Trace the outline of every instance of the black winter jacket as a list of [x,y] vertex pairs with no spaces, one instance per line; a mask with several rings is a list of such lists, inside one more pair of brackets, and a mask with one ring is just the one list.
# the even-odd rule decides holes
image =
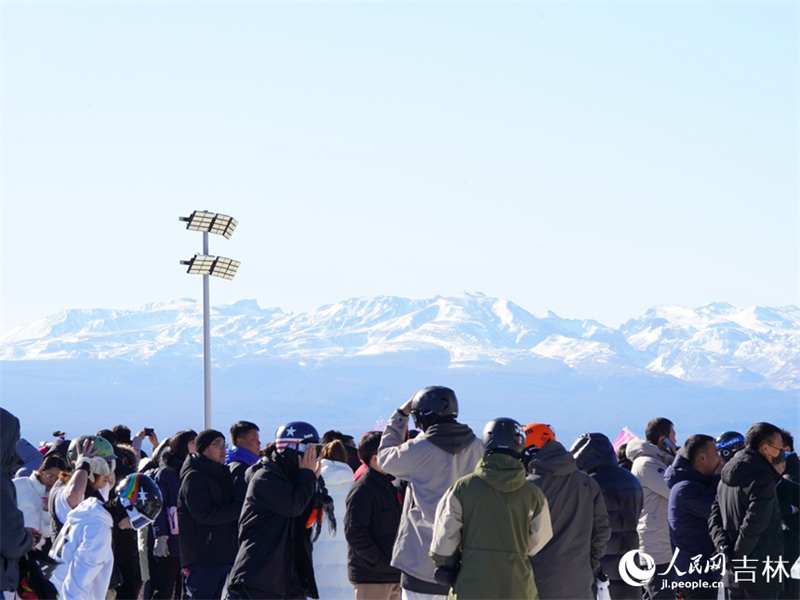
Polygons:
[[[602,570],[612,582],[622,582],[619,572],[619,562],[623,555],[632,550],[639,550],[639,540],[637,527],[643,505],[643,489],[637,478],[628,470],[618,465],[616,453],[610,440],[603,433],[590,433],[581,435],[571,449],[579,469],[589,474],[601,488],[607,511],[611,530],[611,536],[607,543],[605,554],[601,561]],[[641,597],[641,589],[636,589],[637,595]],[[557,507],[551,507],[552,512]]]
[[19,575],[19,560],[33,545],[32,536],[24,527],[24,518],[22,512],[17,508],[16,489],[12,480],[12,475],[19,465],[19,458],[15,449],[20,433],[19,420],[5,409],[0,408],[0,467],[0,507],[2,511],[2,520],[0,524],[0,591],[15,591],[18,585]]
[[[774,576],[768,577],[763,573],[767,556],[773,561],[783,553],[783,538],[779,505],[775,487],[781,477],[768,460],[756,451],[746,449],[738,452],[723,469],[716,499],[713,503],[709,523],[711,536],[716,548],[727,547],[730,553],[728,566],[724,581],[725,586],[739,589],[782,590],[782,583]],[[744,575],[742,557],[748,558],[748,566],[755,564],[755,583],[748,582],[749,571]],[[739,582],[735,581],[735,571],[740,571]]]
[[263,457],[247,470],[248,485],[240,520],[239,548],[229,580],[229,589],[236,592],[243,598],[295,598],[299,595],[319,598],[313,572],[311,530],[305,527],[311,511],[311,503],[317,489],[316,477],[311,470],[298,468],[296,453],[287,451],[286,456],[274,452],[268,457]]
[[393,477],[370,468],[354,485],[347,495],[344,523],[345,535],[348,545],[348,577],[351,583],[367,584],[372,583],[400,583],[400,571],[390,565],[394,543],[400,523],[402,508],[397,489],[392,483]]
[[[118,527],[113,527],[112,531],[113,551],[115,562],[118,565],[126,561],[137,559],[139,555],[137,531],[132,529],[122,529]],[[114,474],[116,482],[120,482],[128,476],[136,472],[128,463],[123,461],[124,452],[133,453],[118,446],[114,448],[117,456]],[[115,487],[110,490],[109,499],[112,499],[116,497]]]
[[181,484],[178,496],[177,510],[179,530],[181,565],[185,567],[195,564],[218,565],[229,565],[233,563],[237,550],[237,522],[240,512],[240,505],[235,501],[232,484],[228,468],[201,455],[190,454],[186,459],[180,471]]

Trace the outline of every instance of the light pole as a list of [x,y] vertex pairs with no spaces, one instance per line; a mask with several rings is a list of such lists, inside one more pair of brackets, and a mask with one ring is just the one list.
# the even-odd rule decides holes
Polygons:
[[223,235],[226,239],[230,238],[239,221],[229,216],[205,211],[195,211],[188,217],[179,217],[180,222],[187,222],[186,230],[199,231],[203,233],[203,254],[197,254],[188,261],[179,261],[183,265],[188,265],[187,273],[194,274],[199,274],[203,276],[203,336],[204,392],[203,417],[204,429],[211,429],[211,380],[209,275],[229,280],[233,279],[241,263],[228,258],[209,255],[208,234],[213,233]]

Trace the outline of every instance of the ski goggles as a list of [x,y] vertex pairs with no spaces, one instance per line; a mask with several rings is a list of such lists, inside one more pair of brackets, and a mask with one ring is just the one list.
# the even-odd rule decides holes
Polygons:
[[306,443],[301,440],[283,439],[281,440],[276,440],[276,449],[280,452],[286,449],[294,449],[298,452],[304,454],[309,446],[315,447],[318,456],[321,451],[323,444],[315,443]]
[[151,524],[153,520],[143,515],[133,506],[129,506],[127,509],[127,515],[130,520],[131,525],[134,530],[139,530]]

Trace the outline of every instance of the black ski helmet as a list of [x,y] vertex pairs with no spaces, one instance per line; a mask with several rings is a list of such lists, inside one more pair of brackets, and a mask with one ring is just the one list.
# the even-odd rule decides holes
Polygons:
[[744,449],[745,445],[745,441],[744,437],[741,433],[733,431],[726,431],[719,435],[715,440],[717,448],[718,449],[723,460],[726,463],[740,450]]
[[522,454],[525,449],[525,442],[526,438],[523,426],[515,420],[510,418],[498,418],[487,423],[484,429],[482,439],[485,451],[488,454],[495,452],[507,453],[517,458],[521,457]]
[[443,386],[431,386],[418,391],[413,397],[410,412],[418,429],[425,430],[443,418],[448,417],[454,418],[458,416],[458,401],[453,390]]
[[161,491],[155,482],[147,475],[140,473],[134,473],[124,478],[115,489],[121,506],[125,508],[133,528],[138,530],[152,523],[156,518],[161,510],[163,502]]
[[315,427],[306,422],[299,421],[295,421],[279,426],[275,435],[275,442],[277,451],[282,452],[288,448],[292,448],[303,454],[307,444],[315,444],[319,443],[320,437]]

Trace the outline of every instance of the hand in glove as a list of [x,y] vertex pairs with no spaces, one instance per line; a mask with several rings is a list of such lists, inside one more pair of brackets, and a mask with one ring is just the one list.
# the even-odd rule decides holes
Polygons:
[[159,536],[155,539],[155,543],[153,553],[154,557],[165,557],[169,556],[168,543],[168,536],[164,535],[163,536]]
[[445,559],[445,564],[436,568],[434,574],[435,581],[443,586],[454,587],[461,565],[461,552],[457,552]]

